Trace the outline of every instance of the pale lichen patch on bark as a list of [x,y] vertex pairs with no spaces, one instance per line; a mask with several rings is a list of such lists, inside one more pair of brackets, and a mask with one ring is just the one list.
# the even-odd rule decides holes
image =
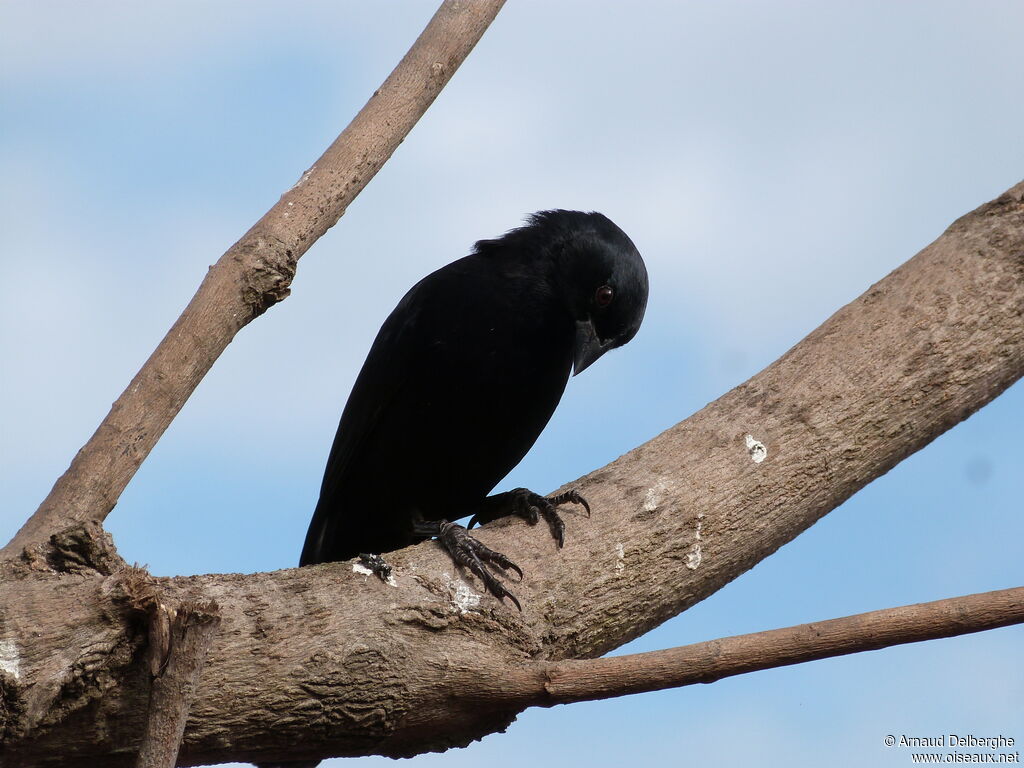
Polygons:
[[647,491],[643,505],[643,510],[646,512],[653,512],[657,510],[659,498],[654,488],[652,487]]
[[289,191],[296,189],[306,183],[311,177],[316,170],[317,166],[313,165],[306,171],[302,175],[290,188]]
[[763,443],[755,439],[750,433],[745,436],[745,444],[752,460],[756,465],[761,463],[767,458],[767,448]]
[[686,565],[688,569],[693,570],[697,569],[701,564],[703,557],[702,547],[701,543],[702,539],[702,524],[705,513],[698,513],[694,536],[694,542],[688,555],[687,554]]
[[6,673],[16,680],[20,678],[21,657],[17,645],[13,639],[4,639],[0,641],[0,672]]
[[668,487],[663,479],[659,479],[647,490],[642,507],[642,511],[648,513],[657,511],[658,507],[662,500]]
[[451,603],[461,615],[478,609],[481,599],[481,595],[468,584],[460,579],[451,577],[446,572],[443,576],[444,583],[449,592]]

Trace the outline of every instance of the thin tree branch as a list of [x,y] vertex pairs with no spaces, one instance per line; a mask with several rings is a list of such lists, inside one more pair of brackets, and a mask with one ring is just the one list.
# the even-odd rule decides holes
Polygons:
[[173,610],[157,599],[150,612],[150,647],[151,671],[154,675],[145,732],[136,762],[136,768],[175,768],[187,717],[192,704],[208,651],[219,623],[216,604],[185,603]]
[[1024,586],[863,613],[825,621],[719,639],[660,651],[581,661],[564,661],[546,667],[538,704],[544,706],[600,699],[716,681],[733,675],[903,644],[967,634],[1024,622]]
[[298,182],[210,269],[195,296],[41,505],[3,551],[10,555],[76,522],[103,521],[135,472],[211,366],[242,327],[287,295],[300,256],[343,215],[347,207],[384,164],[466,58],[503,5],[504,0],[445,1],[403,59],[349,125]]

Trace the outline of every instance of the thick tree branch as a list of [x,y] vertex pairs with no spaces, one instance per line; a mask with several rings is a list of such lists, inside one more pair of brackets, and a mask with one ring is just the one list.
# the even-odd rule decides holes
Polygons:
[[[464,583],[434,542],[389,555],[397,587],[354,573],[347,562],[252,575],[209,575],[158,581],[167,601],[216,600],[223,614],[187,724],[179,764],[371,754],[402,756],[459,745],[502,728],[535,699],[535,689],[509,682],[516,669],[530,676],[534,665],[601,655],[706,597],[788,541],[873,479],[990,401],[1024,373],[1024,183],[957,221],[938,240],[837,313],[770,367],[686,420],[578,483],[595,509],[592,519],[567,518],[566,548],[558,551],[546,531],[511,520],[483,527],[479,538],[516,558],[527,576],[515,589],[525,608],[521,615]],[[48,561],[31,557],[0,561],[0,730],[4,735],[6,766],[126,766],[138,746],[149,688],[138,639],[102,569],[55,577]]]
[[584,661],[566,661],[553,664],[544,672],[543,691],[536,703],[544,706],[600,699],[716,681],[733,675],[909,643],[967,634],[1024,622],[1024,587],[1020,587],[893,608],[768,631],[729,637],[670,649]]
[[242,327],[287,295],[300,256],[342,216],[348,206],[400,144],[476,44],[503,4],[504,0],[445,1],[407,54],[350,124],[307,172],[209,271],[195,296],[41,505],[4,550],[9,556],[76,522],[102,522],[137,469],[211,366]]

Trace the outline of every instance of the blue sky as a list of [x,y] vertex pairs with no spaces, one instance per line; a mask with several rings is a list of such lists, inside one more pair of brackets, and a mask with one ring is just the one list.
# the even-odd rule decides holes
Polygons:
[[[295,564],[341,408],[371,340],[395,302],[418,277],[466,253],[473,240],[502,233],[535,209],[561,207],[601,210],[630,234],[647,260],[652,290],[645,326],[635,340],[573,380],[555,417],[529,456],[500,486],[549,490],[615,458],[700,408],[771,362],[834,312],[938,236],[951,221],[1024,178],[1023,6],[1015,2],[617,3],[522,0],[508,5],[437,102],[341,221],[301,261],[292,297],[244,330],[209,374],[128,488],[107,522],[123,555],[161,575],[270,570]],[[298,178],[386,76],[433,13],[433,3],[194,2],[172,4],[11,2],[0,5],[0,248],[7,289],[0,310],[3,401],[0,536],[9,537],[38,503],[187,302],[207,267]],[[954,733],[1024,738],[1023,629],[1009,629],[757,673],[711,685],[526,713],[507,731],[465,749],[413,759],[418,765],[675,765],[910,765],[909,750],[883,747],[885,735]],[[1020,385],[881,478],[793,542],[707,600],[626,647],[644,650],[1021,584],[1024,390]]]

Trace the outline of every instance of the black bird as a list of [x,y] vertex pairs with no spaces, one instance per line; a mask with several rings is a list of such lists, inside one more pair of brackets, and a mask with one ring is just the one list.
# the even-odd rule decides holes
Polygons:
[[554,507],[569,502],[587,504],[575,491],[547,499],[523,488],[490,497],[486,495],[525,455],[547,423],[561,397],[571,370],[578,374],[606,352],[631,340],[641,325],[648,294],[647,270],[629,236],[602,214],[552,209],[532,215],[527,224],[496,239],[478,241],[472,253],[426,276],[407,293],[381,327],[348,399],[327,463],[320,495],[301,554],[300,566],[361,556],[385,570],[383,562],[366,554],[382,554],[437,535],[457,562],[471,569],[497,598],[517,601],[488,569],[488,565],[522,572],[506,557],[485,547],[452,521],[473,514],[470,525],[517,513],[533,523],[543,515],[561,546],[563,526]]

